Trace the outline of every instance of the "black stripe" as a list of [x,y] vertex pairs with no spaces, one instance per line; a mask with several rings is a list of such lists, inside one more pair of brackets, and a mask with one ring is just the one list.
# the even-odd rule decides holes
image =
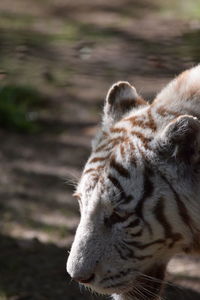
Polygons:
[[125,198],[126,196],[126,195],[121,185],[117,179],[111,175],[108,175],[108,178],[113,184],[120,192],[121,193],[120,196]]
[[121,282],[113,284],[112,285],[108,285],[103,287],[105,289],[113,288],[118,287],[116,288],[123,286],[125,286],[127,283],[127,281],[122,281],[124,282],[119,281]]
[[154,209],[154,213],[158,221],[163,228],[165,234],[165,238],[169,238],[172,240],[168,247],[171,248],[173,247],[175,243],[183,238],[181,234],[179,233],[175,233],[172,231],[172,227],[170,223],[168,221],[164,213],[164,199],[162,198],[160,198]]
[[135,209],[135,211],[138,217],[142,219],[147,226],[149,230],[149,231],[152,235],[152,229],[150,225],[144,220],[143,211],[144,202],[145,202],[147,198],[151,197],[153,195],[154,187],[154,186],[150,178],[153,177],[153,172],[149,167],[145,166],[144,177],[144,179],[143,194],[137,205]]
[[138,226],[140,222],[140,221],[141,220],[137,219],[131,222],[127,225],[123,228],[133,227],[131,228]]
[[128,270],[122,271],[118,272],[120,273],[114,274],[112,276],[106,277],[99,282],[101,283],[111,280],[115,280],[128,275],[131,271],[131,269],[126,269]]
[[127,260],[127,259],[123,254],[121,250],[115,245],[114,246],[115,250],[117,251],[119,255],[122,260]]
[[124,243],[120,243],[119,245],[121,248],[122,249],[123,249],[125,257],[127,258],[131,258],[134,256],[134,252],[133,249],[131,249],[126,245]]
[[138,216],[143,219],[143,206],[146,199],[152,196],[154,188],[152,181],[151,181],[150,177],[152,177],[152,171],[150,169],[146,168],[145,169],[144,179],[143,194],[136,207],[135,210]]
[[157,203],[153,211],[157,220],[163,228],[166,239],[167,238],[173,235],[172,227],[170,223],[168,221],[165,215],[164,210],[164,200],[161,196]]
[[133,200],[133,196],[131,195],[127,195],[125,199],[124,198],[124,202],[128,203]]
[[110,217],[105,217],[104,220],[105,225],[109,227],[110,227],[115,224],[117,223],[121,223],[125,221],[132,215],[131,213],[129,214],[123,215],[125,216],[120,216],[117,212],[113,211],[112,215],[108,216]]
[[154,256],[152,255],[146,255],[142,256],[133,256],[133,259],[142,260],[149,258],[152,258]]
[[119,179],[117,179],[110,174],[109,173],[108,178],[112,183],[120,192],[120,200],[117,201],[118,203],[123,202],[128,203],[133,199],[132,195],[126,195],[126,194],[123,188],[118,180]]
[[112,155],[110,162],[110,166],[116,170],[121,176],[126,178],[130,178],[130,174],[128,170],[121,165],[121,164],[117,162],[113,156]]
[[165,242],[165,240],[163,239],[160,239],[156,240],[152,242],[146,244],[142,244],[138,242],[134,241],[122,241],[125,243],[129,245],[131,245],[138,249],[144,249],[156,244],[164,244]]
[[142,230],[141,228],[138,232],[130,234],[132,237],[137,237],[142,235],[143,228]]
[[188,226],[190,229],[193,234],[193,229],[194,225],[192,220],[191,219],[189,215],[186,207],[182,200],[180,198],[178,194],[172,185],[168,180],[163,174],[159,172],[159,173],[161,177],[167,184],[170,188],[174,195],[175,199],[178,209],[179,214],[184,224]]

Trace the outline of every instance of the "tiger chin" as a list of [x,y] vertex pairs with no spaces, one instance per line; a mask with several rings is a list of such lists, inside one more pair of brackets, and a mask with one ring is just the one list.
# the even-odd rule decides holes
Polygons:
[[154,265],[154,268],[150,270],[144,274],[136,276],[135,280],[128,281],[124,281],[116,283],[111,284],[105,288],[101,287],[102,286],[92,282],[86,285],[90,290],[98,293],[102,295],[112,295],[114,300],[119,300],[140,299],[142,296],[142,299],[155,300],[159,299],[158,297],[161,293],[163,286],[162,281],[164,278],[166,266],[164,265]]
[[74,280],[100,293],[112,294],[114,300],[144,300],[157,300],[162,291],[163,281],[168,261],[177,253],[199,251],[200,223],[199,219],[200,207],[200,144],[200,65],[184,72],[168,84],[157,96],[151,104],[145,101],[137,92],[135,88],[127,82],[118,82],[111,87],[107,94],[104,106],[102,122],[98,133],[92,143],[92,150],[74,194],[79,203],[81,217],[71,249],[67,264],[67,271]]

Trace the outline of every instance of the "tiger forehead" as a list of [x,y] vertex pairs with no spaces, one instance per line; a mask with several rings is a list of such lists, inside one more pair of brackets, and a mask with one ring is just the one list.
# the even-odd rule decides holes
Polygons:
[[82,191],[81,193],[83,197],[87,200],[96,199],[98,199],[98,201],[102,201],[106,200],[106,202],[114,197],[116,198],[116,191],[113,190],[113,185],[112,181],[109,180],[109,176],[106,175],[102,173],[93,173],[91,174],[83,180],[82,184]]
[[131,143],[131,141],[125,128],[112,127],[109,133],[105,135],[104,133],[103,133],[101,138],[93,149],[91,156],[91,157],[88,162],[87,165],[89,164],[101,162],[106,161],[108,162],[111,157],[112,157],[120,148],[122,152],[124,151],[123,147],[124,147]]
[[[116,190],[121,193],[122,189],[121,183],[114,177],[116,177],[115,172],[123,178],[127,180],[131,178],[129,171],[123,163],[122,159],[117,158],[116,151],[120,151],[120,147],[123,143],[115,147],[115,152],[113,148],[106,157],[104,155],[104,160],[99,157],[99,161],[96,160],[94,164],[88,166],[83,174],[82,187],[85,193],[90,197],[91,193],[95,190],[97,194],[101,195],[110,194],[109,198],[112,198],[113,194]],[[134,163],[134,158],[133,161]]]
[[[132,162],[134,162],[134,154],[136,150],[138,140],[143,143],[143,145],[147,147],[147,143],[151,140],[149,138],[145,138],[142,134],[137,131],[133,130],[132,135],[129,135],[124,128],[114,127],[110,129],[110,134],[103,137],[101,139],[93,150],[91,156],[86,165],[84,170],[83,175],[89,174],[93,174],[93,179],[97,180],[110,170],[110,167],[112,167],[118,163],[125,164],[132,158]],[[133,139],[134,135],[137,139],[136,141]],[[117,135],[114,134],[117,133]]]
[[[111,187],[113,186],[113,182],[109,179],[109,175],[116,171],[118,175],[127,180],[127,179],[131,178],[129,167],[131,163],[132,174],[133,176],[133,168],[138,167],[138,161],[137,156],[142,156],[145,160],[145,151],[150,149],[148,144],[151,142],[156,126],[152,120],[150,109],[148,108],[139,112],[123,118],[108,129],[101,132],[101,136],[97,138],[90,157],[86,165],[83,173],[84,181],[84,191],[91,192],[96,186],[98,182],[98,187],[105,187],[105,180],[110,181]],[[148,134],[146,135],[141,132],[138,127],[145,129]]]

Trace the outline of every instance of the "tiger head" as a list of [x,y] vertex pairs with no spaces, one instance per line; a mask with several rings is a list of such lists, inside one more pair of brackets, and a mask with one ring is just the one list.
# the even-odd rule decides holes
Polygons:
[[172,256],[179,251],[187,251],[192,239],[193,221],[188,213],[188,209],[180,196],[191,197],[189,186],[198,156],[196,148],[199,138],[200,125],[197,119],[188,115],[179,116],[177,112],[168,112],[162,107],[154,103],[150,105],[139,96],[134,88],[127,82],[118,82],[109,90],[105,103],[102,127],[92,144],[92,153],[86,164],[75,194],[79,201],[81,217],[67,263],[67,270],[73,279],[102,294],[114,294],[114,299],[144,299],[144,295],[153,300],[159,294],[167,263]]

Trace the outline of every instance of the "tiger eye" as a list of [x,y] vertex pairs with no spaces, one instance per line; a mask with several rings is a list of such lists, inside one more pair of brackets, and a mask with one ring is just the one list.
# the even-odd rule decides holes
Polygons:
[[106,217],[104,220],[105,225],[107,226],[111,226],[117,223],[119,223],[124,221],[132,214],[128,213],[124,215],[123,216],[116,212],[113,212],[111,216],[110,217]]

